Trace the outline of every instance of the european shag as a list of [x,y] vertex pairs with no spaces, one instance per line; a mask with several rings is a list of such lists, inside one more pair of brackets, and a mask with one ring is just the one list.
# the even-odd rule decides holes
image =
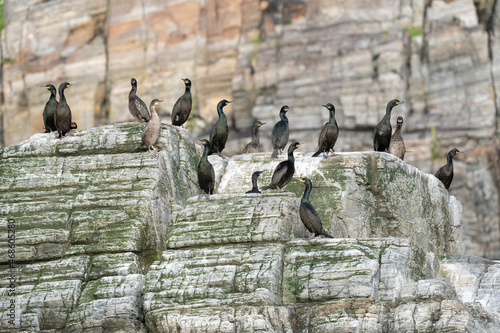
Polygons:
[[253,193],[260,193],[262,192],[258,189],[258,185],[257,181],[258,177],[265,171],[257,171],[252,174],[252,189],[246,192],[246,194]]
[[56,109],[55,118],[55,122],[56,128],[59,133],[59,138],[65,135],[70,130],[70,126],[72,121],[71,109],[67,103],[64,93],[65,89],[71,86],[68,82],[64,82],[60,84],[59,89],[60,100]]
[[129,110],[133,117],[140,122],[147,122],[150,120],[151,116],[145,103],[136,95],[137,91],[137,82],[135,78],[131,78],[131,83],[132,87],[129,93]]
[[289,137],[289,123],[285,113],[289,111],[289,107],[285,104],[280,110],[279,117],[280,115],[280,120],[274,126],[272,132],[271,137],[273,148],[273,152],[270,158],[277,158],[278,152],[284,149],[288,141]]
[[450,186],[454,176],[453,165],[453,158],[457,155],[463,153],[456,148],[450,150],[447,155],[447,164],[443,166],[436,172],[435,177],[439,179],[442,182],[446,189],[449,189]]
[[151,151],[151,149],[156,150],[155,146],[159,139],[161,131],[161,121],[156,108],[157,106],[163,100],[155,99],[151,101],[150,106],[151,118],[145,126],[142,133],[141,142],[141,146],[132,152],[140,151],[138,150],[143,149],[148,149],[151,155],[156,156]]
[[289,145],[288,152],[288,159],[279,163],[274,172],[272,176],[271,183],[267,186],[262,187],[261,190],[273,189],[277,189],[281,192],[283,192],[282,188],[287,185],[292,178],[294,174],[295,170],[295,165],[294,167],[295,159],[293,153],[300,145],[298,142],[293,142]]
[[332,153],[334,152],[333,148],[338,138],[339,130],[335,117],[335,107],[330,103],[325,105],[321,105],[329,110],[329,120],[324,126],[320,134],[318,142],[318,151],[311,157],[315,157],[323,152],[327,153],[331,151]]
[[224,99],[219,102],[217,106],[217,110],[219,118],[218,120],[212,129],[210,135],[210,141],[211,145],[209,155],[216,153],[221,157],[221,153],[225,147],[226,142],[228,137],[228,128],[226,115],[224,114],[223,109],[226,105],[233,101],[228,101]]
[[49,90],[51,94],[48,101],[46,102],[43,113],[43,118],[45,133],[49,133],[50,132],[58,130],[55,125],[55,114],[57,109],[58,103],[56,96],[56,88],[52,84],[48,84],[43,87]]
[[266,124],[258,120],[256,121],[255,121],[252,127],[252,138],[251,142],[246,145],[242,152],[243,154],[252,153],[256,153],[260,152],[260,143],[258,133],[259,128],[263,125]]
[[77,123],[75,122],[71,122],[70,127],[71,130],[76,130],[77,128]]
[[182,79],[185,85],[185,91],[183,95],[177,100],[173,107],[171,117],[172,125],[181,126],[187,121],[192,109],[191,83],[191,81],[187,78]]
[[309,200],[309,196],[312,188],[312,183],[310,179],[306,178],[294,178],[296,179],[304,183],[305,183],[306,187],[302,196],[299,210],[299,214],[302,221],[308,231],[314,234],[312,238],[322,235],[328,238],[334,238],[324,230],[321,220],[319,216]]
[[403,138],[401,134],[401,131],[403,123],[403,118],[404,117],[400,116],[397,119],[397,125],[396,129],[391,138],[391,139],[388,151],[389,153],[394,155],[404,161],[404,157],[406,152],[405,145]]
[[202,156],[198,165],[198,180],[200,188],[208,195],[213,194],[215,181],[215,174],[214,169],[211,163],[209,162],[207,157],[210,149],[210,142],[205,139],[200,140],[204,146],[204,150]]
[[377,125],[374,132],[374,151],[387,152],[390,144],[392,129],[390,122],[392,108],[396,106],[406,102],[395,99],[390,101],[387,105],[386,109],[386,113],[382,119]]

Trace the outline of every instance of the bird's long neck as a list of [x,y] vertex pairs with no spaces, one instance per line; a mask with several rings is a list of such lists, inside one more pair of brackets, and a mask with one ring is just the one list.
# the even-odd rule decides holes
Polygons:
[[65,87],[63,87],[59,89],[60,101],[61,102],[66,102],[65,96],[64,93]]
[[303,194],[301,202],[302,201],[309,201],[309,197],[312,187],[312,183],[308,181],[308,182],[304,183],[306,184],[306,187]]
[[252,142],[258,144],[259,144],[258,130],[259,128],[260,127],[256,126],[252,128]]
[[390,123],[391,114],[393,106],[392,105],[388,105],[386,108],[386,113],[383,118],[383,121],[389,122]]
[[130,98],[136,95],[137,89],[137,85],[132,85],[131,91],[129,93],[129,98]]
[[253,176],[252,174],[252,188],[253,190],[258,189],[257,180],[259,175],[258,174],[254,174]]
[[291,150],[288,151],[288,160],[292,162],[296,161],[295,160],[294,155],[294,150],[289,149]]
[[202,159],[206,160],[208,159],[207,157],[210,150],[210,146],[208,145],[204,145],[204,149],[202,157]]
[[50,90],[51,94],[50,99],[56,99],[56,90],[54,89],[52,89]]
[[397,125],[396,129],[394,133],[394,135],[400,135],[401,133],[402,127],[402,123],[397,123]]
[[329,122],[331,122],[335,121],[335,110],[331,109],[330,111],[329,109]]
[[223,106],[218,106],[217,109],[218,115],[220,120],[222,120],[222,121],[227,123],[227,119],[226,116],[223,111]]
[[288,118],[286,116],[286,112],[281,111],[279,115],[280,116],[280,120],[287,122],[288,122]]
[[185,86],[185,94],[190,94],[191,92],[191,86]]
[[450,154],[448,154],[447,157],[447,162],[446,169],[449,170],[453,170],[453,159],[454,155]]

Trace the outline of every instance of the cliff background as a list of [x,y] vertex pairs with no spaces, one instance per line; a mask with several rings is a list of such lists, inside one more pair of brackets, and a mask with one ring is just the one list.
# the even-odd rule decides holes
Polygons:
[[289,113],[291,138],[304,142],[303,152],[313,152],[316,147],[319,130],[326,121],[329,113],[320,105],[331,101],[335,106],[341,133],[335,149],[342,152],[372,150],[373,128],[384,114],[387,101],[396,98],[409,102],[393,110],[392,124],[399,114],[405,119],[403,132],[409,154],[405,158],[406,162],[432,174],[444,163],[446,153],[455,146],[467,154],[455,160],[455,178],[450,190],[463,204],[463,236],[467,253],[500,259],[500,189],[499,142],[500,102],[497,97],[500,87],[500,8],[495,1],[450,0],[446,1],[335,1],[181,0],[173,1],[125,0],[53,1],[27,0],[23,1],[5,1],[1,49],[1,88],[0,144],[9,146],[43,131],[42,110],[49,95],[41,85],[66,81],[75,84],[65,94],[80,129],[133,120],[127,109],[131,76],[139,81],[139,94],[147,103],[154,98],[165,99],[161,119],[170,124],[169,111],[184,89],[181,77],[192,79],[195,105],[192,118],[187,127],[195,138],[206,136],[217,116],[214,106],[222,98],[235,101],[226,109],[231,129],[226,155],[238,153],[249,140],[249,128],[255,118],[268,123],[261,128],[261,140],[265,150],[270,151],[269,136],[281,106],[286,103],[293,108]]

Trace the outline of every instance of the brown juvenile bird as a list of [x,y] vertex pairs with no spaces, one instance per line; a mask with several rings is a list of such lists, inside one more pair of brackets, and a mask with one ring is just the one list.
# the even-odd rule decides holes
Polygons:
[[306,178],[294,178],[302,182],[306,185],[301,201],[299,212],[300,217],[305,226],[308,231],[314,234],[312,238],[322,235],[328,238],[334,238],[324,230],[321,220],[319,216],[312,205],[309,200],[309,196],[312,188],[312,183],[310,179]]
[[43,119],[44,123],[45,133],[48,133],[52,131],[56,131],[57,129],[55,125],[55,114],[57,109],[58,103],[56,96],[56,88],[52,84],[48,84],[43,87],[49,90],[51,94],[44,108],[43,115]]
[[147,122],[150,120],[151,116],[149,112],[145,103],[136,95],[137,91],[137,82],[135,78],[131,78],[131,83],[132,87],[129,93],[129,110],[133,117],[140,122]]
[[396,129],[391,138],[391,139],[388,151],[389,153],[394,155],[404,161],[404,157],[406,152],[405,145],[403,138],[401,134],[401,131],[403,123],[403,118],[404,117],[400,116],[397,119],[397,125]]
[[148,150],[152,156],[156,155],[151,152],[151,149],[156,150],[155,146],[159,139],[161,131],[161,121],[157,111],[156,106],[163,100],[155,99],[151,101],[150,106],[151,117],[150,119],[144,128],[142,134],[141,142],[141,146],[134,150],[133,152],[139,151],[141,149],[148,149]]
[[442,182],[446,189],[449,189],[450,186],[454,176],[453,165],[453,158],[457,155],[463,153],[456,148],[450,150],[447,155],[447,164],[443,166],[436,172],[435,177],[439,179]]
[[[215,182],[215,174],[214,169],[212,165],[208,160],[208,156],[210,149],[211,143],[205,139],[200,140],[204,146],[204,150],[198,166],[197,172],[198,176],[198,180],[200,188],[206,193],[207,197],[212,194],[213,194]],[[199,194],[199,199],[201,196]]]
[[173,107],[171,117],[172,125],[181,126],[187,121],[192,109],[191,83],[191,80],[187,79],[182,79],[185,85],[185,91],[183,95],[177,100]]
[[54,120],[56,128],[59,133],[59,138],[65,135],[70,129],[71,124],[72,120],[71,110],[66,100],[64,93],[65,89],[72,85],[67,82],[62,82],[59,87],[59,91],[60,99],[54,116]]
[[260,143],[258,133],[259,128],[263,125],[266,124],[258,120],[256,121],[255,121],[252,127],[252,138],[251,142],[246,145],[242,152],[243,154],[252,153],[256,153],[260,152]]

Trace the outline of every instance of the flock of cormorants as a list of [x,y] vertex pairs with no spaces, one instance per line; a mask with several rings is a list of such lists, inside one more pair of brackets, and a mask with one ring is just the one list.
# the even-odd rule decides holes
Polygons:
[[[214,193],[215,177],[214,168],[208,159],[209,155],[216,153],[220,156],[225,147],[228,136],[227,118],[223,111],[224,107],[233,101],[223,99],[217,105],[218,119],[210,133],[210,139],[201,139],[204,149],[197,169],[199,186],[207,196]],[[137,80],[132,77],[131,82],[132,89],[129,94],[129,111],[137,121],[146,123],[141,136],[141,146],[132,152],[147,149],[154,157],[156,153],[155,146],[158,142],[161,130],[161,121],[156,108],[162,100],[156,99],[152,100],[148,109],[146,105],[137,94]],[[51,93],[50,97],[45,106],[43,113],[45,132],[57,131],[60,138],[64,136],[72,129],[77,129],[76,123],[71,121],[71,111],[64,94],[64,89],[71,87],[70,83],[64,82],[59,85],[59,103],[56,98],[56,88],[51,84],[44,85]],[[374,135],[374,151],[388,152],[403,160],[406,152],[404,141],[401,135],[401,130],[403,123],[403,117],[399,116],[397,120],[397,128],[393,134],[390,120],[393,107],[406,102],[393,99],[387,105],[385,115],[375,128]],[[313,233],[315,237],[321,235],[332,238],[323,228],[320,218],[309,200],[312,184],[311,180],[307,178],[295,178],[305,184],[306,188],[301,199],[299,214],[302,221],[309,232]],[[261,187],[262,190],[276,189],[280,192],[294,177],[295,169],[294,151],[301,145],[297,142],[292,142],[288,148],[288,158],[278,164],[274,171],[269,185]],[[329,120],[323,127],[318,138],[318,150],[311,156],[316,157],[322,153],[326,159],[329,154],[334,154],[334,147],[339,134],[339,129],[335,117],[335,107],[329,103],[323,106],[329,111]],[[276,158],[279,152],[284,151],[289,139],[289,123],[286,113],[291,109],[285,104],[280,110],[279,115],[280,119],[273,127],[271,137],[273,149],[271,158]],[[184,78],[185,92],[174,104],[171,115],[172,125],[181,126],[188,120],[192,107],[191,80]],[[453,157],[463,152],[455,148],[447,154],[447,164],[440,168],[435,175],[444,185],[448,190],[453,178]],[[259,128],[266,123],[256,120],[252,127],[252,139],[243,150],[243,154],[260,152],[260,144],[258,134]],[[255,171],[252,176],[252,189],[245,193],[261,193],[256,180],[263,171]]]

